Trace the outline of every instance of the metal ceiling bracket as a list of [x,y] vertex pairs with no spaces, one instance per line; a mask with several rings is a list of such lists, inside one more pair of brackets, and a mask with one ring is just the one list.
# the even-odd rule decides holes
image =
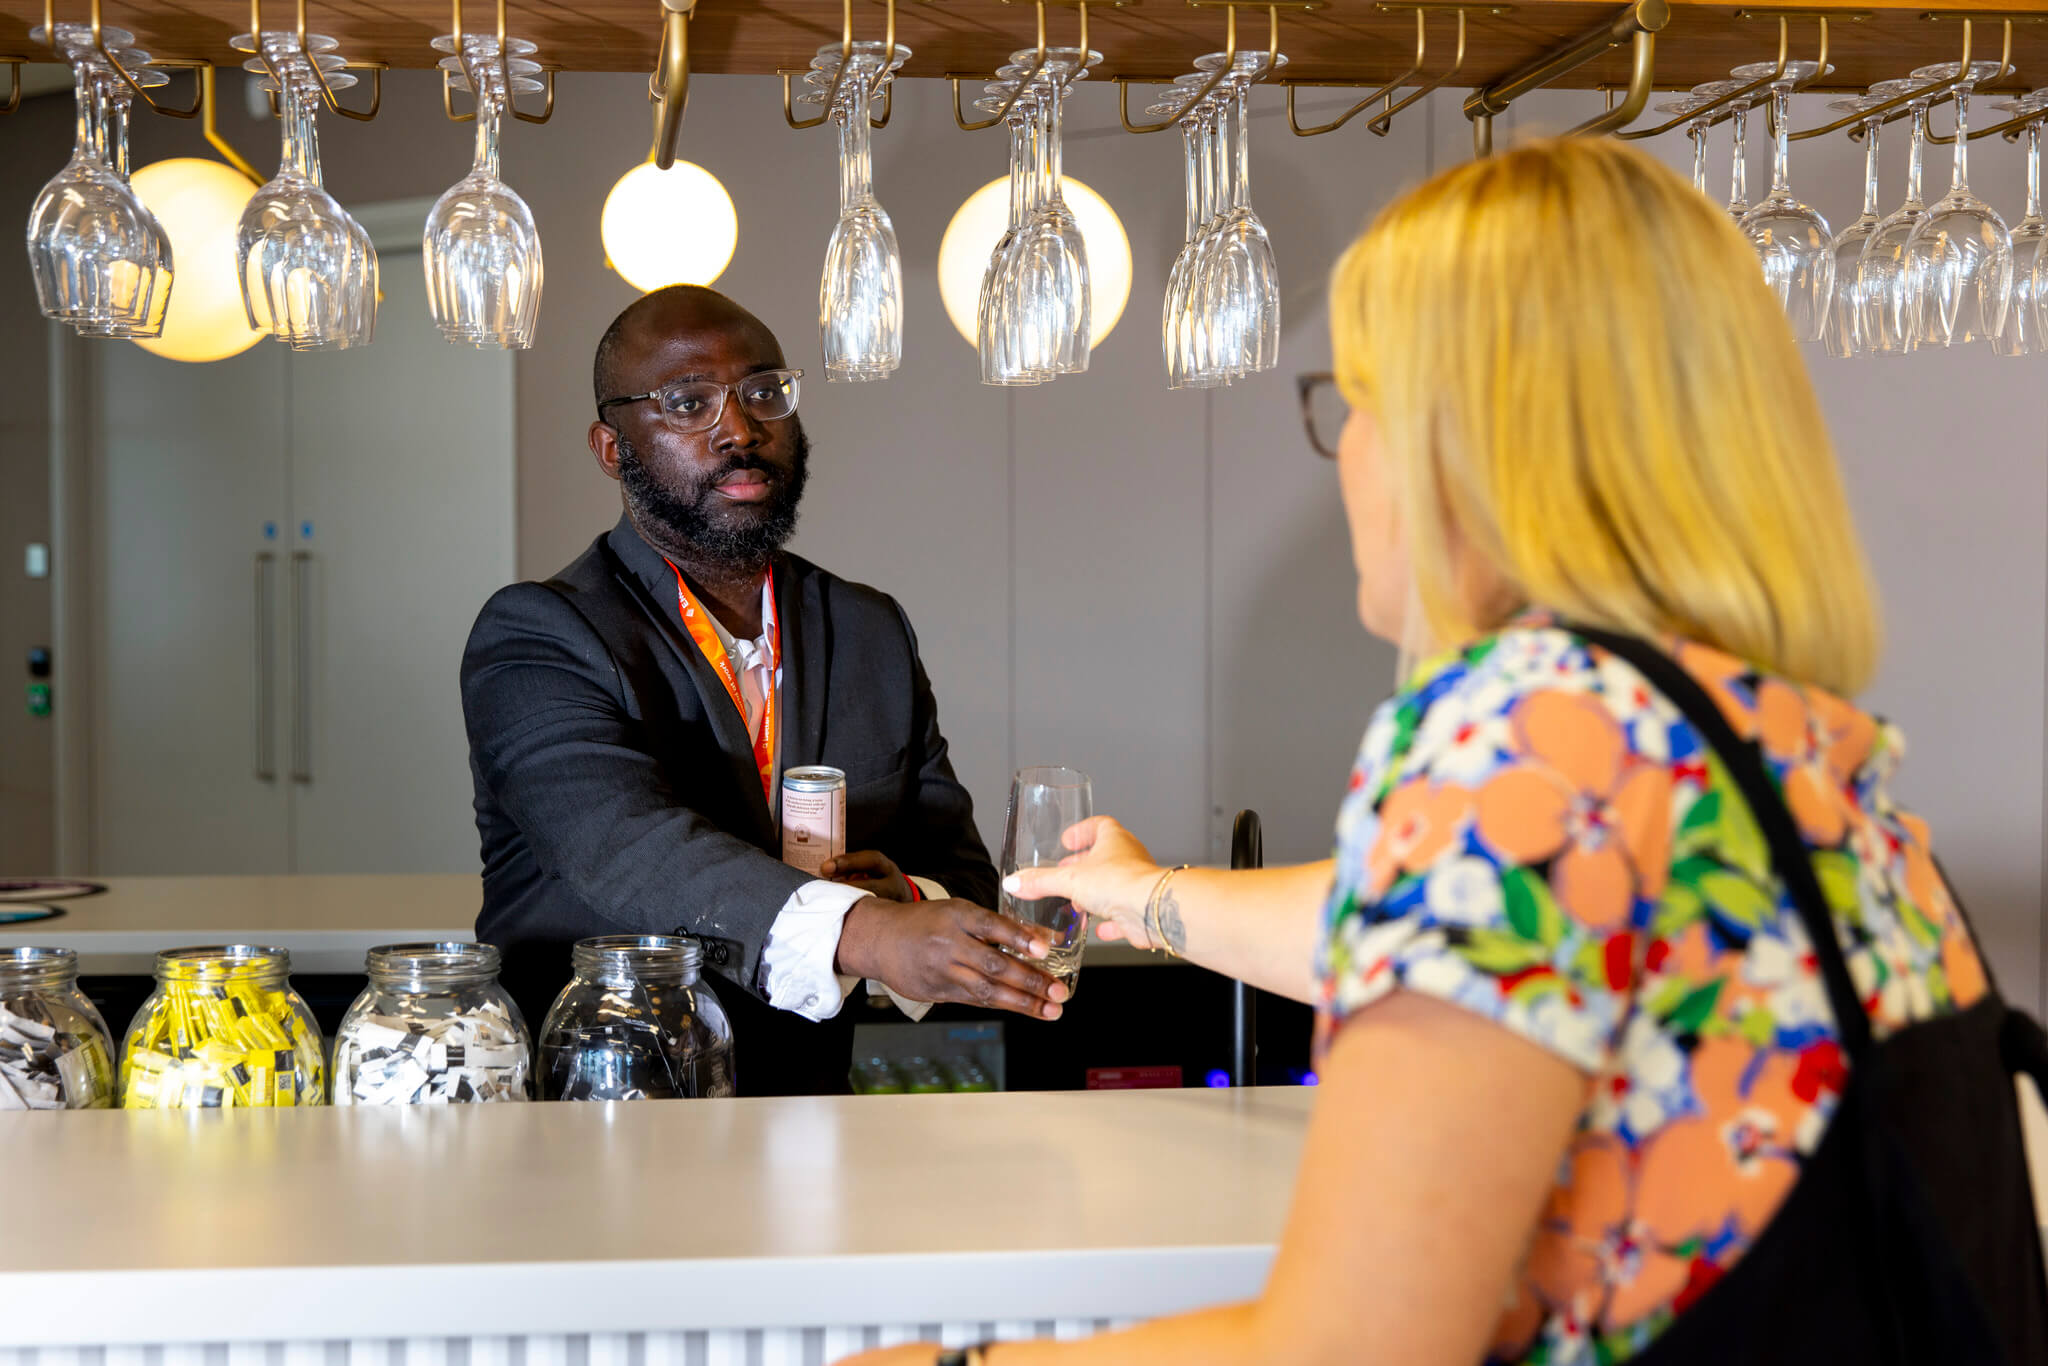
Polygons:
[[[1222,62],[1208,80],[1182,104],[1183,111],[1197,107],[1210,97],[1233,72],[1238,53],[1237,18],[1239,8],[1260,8],[1266,10],[1269,18],[1269,39],[1264,66],[1258,80],[1269,79],[1276,66],[1279,53],[1278,33],[1280,9],[1309,12],[1323,8],[1324,0],[1284,0],[1280,3],[1270,3],[1266,0],[1187,0],[1189,8],[1224,8],[1227,14],[1226,41]],[[1177,125],[1180,120],[1178,115],[1156,124],[1136,125],[1129,120],[1128,91],[1132,80],[1120,76],[1117,80],[1120,124],[1127,132],[1139,134],[1156,133]],[[1135,83],[1162,84],[1171,82],[1144,81]]]
[[682,119],[687,107],[689,80],[688,49],[688,25],[697,0],[660,0],[663,17],[663,34],[658,70],[649,77],[648,98],[656,106],[655,133],[652,158],[658,169],[666,171],[674,164]]
[[[1300,87],[1346,87],[1352,83],[1331,81],[1280,81],[1287,91],[1287,108],[1290,130],[1297,136],[1315,136],[1335,131],[1376,103],[1384,104],[1383,111],[1368,122],[1368,130],[1381,137],[1389,134],[1393,118],[1405,109],[1455,78],[1462,69],[1466,54],[1469,13],[1476,11],[1493,17],[1511,12],[1511,6],[1492,4],[1389,3],[1384,0],[1376,8],[1389,14],[1413,9],[1416,17],[1416,55],[1410,67],[1327,124],[1304,128],[1297,120],[1295,90]],[[1433,13],[1455,14],[1457,21],[1456,43],[1453,62],[1442,72],[1395,102],[1395,92],[1422,72],[1427,54],[1427,17]]]
[[[1492,151],[1491,121],[1524,94],[1550,84],[1625,41],[1632,41],[1639,35],[1653,35],[1667,25],[1671,16],[1668,0],[1634,0],[1626,8],[1530,65],[1473,93],[1464,101],[1463,110],[1474,125],[1475,155],[1485,156]],[[1637,44],[1631,82],[1631,95],[1645,69],[1654,62],[1654,45]],[[1581,127],[1590,127],[1607,122],[1608,114]]]
[[[956,125],[962,131],[979,131],[996,126],[1006,120],[1024,94],[1036,81],[1048,58],[1045,0],[1036,0],[1036,47],[1031,67],[1016,81],[1016,87],[1002,106],[991,118],[971,122],[966,119],[960,101],[962,80],[972,77],[948,73],[953,95],[953,108]],[[1087,48],[1087,21],[1086,4],[1079,5],[1080,32],[1079,46],[1085,55]]]
[[24,63],[20,60],[8,60],[6,64],[10,71],[10,93],[4,104],[0,104],[0,116],[17,112],[22,101],[22,90],[21,69]]
[[[314,59],[308,48],[308,0],[296,0],[296,31],[301,52],[305,54],[321,93],[322,101],[331,112],[354,121],[369,122],[375,118],[381,106],[381,76],[389,63],[365,61],[344,62],[342,70],[371,72],[372,88],[371,104],[367,110],[357,111],[343,106],[329,83],[321,63]],[[261,0],[252,0],[252,10]],[[260,35],[261,29],[253,30]]]
[[[839,62],[830,85],[826,90],[822,112],[814,118],[798,120],[794,113],[792,79],[809,69],[778,69],[781,78],[785,121],[791,129],[803,130],[820,126],[830,119],[851,61],[854,41],[852,0],[842,0],[842,37]],[[870,99],[880,97],[885,101],[883,113],[878,118],[870,111],[870,127],[885,127],[893,110],[893,96],[889,70],[896,44],[896,0],[886,0],[886,24],[883,42],[884,61],[870,88]]]
[[203,59],[175,58],[152,59],[150,66],[173,69],[190,69],[196,72],[199,91],[199,114],[203,136],[228,164],[259,187],[266,182],[253,166],[219,131],[217,121],[216,66]]
[[[1735,102],[1748,100],[1762,93],[1783,76],[1788,64],[1789,50],[1789,15],[1776,14],[1779,31],[1778,54],[1773,72],[1733,90],[1663,124],[1647,129],[1620,132],[1616,135],[1624,140],[1635,140],[1658,136],[1683,126],[1711,118],[1707,126],[1720,122]],[[1827,49],[1827,19],[1821,19],[1821,65],[1825,68]]]
[[[158,104],[136,80],[107,45],[104,38],[101,0],[90,0],[90,24],[95,51],[143,104],[156,112],[173,118],[190,119],[199,116],[202,96],[196,80],[193,103],[187,108],[173,108]],[[55,46],[55,25],[51,22],[53,5],[45,0],[45,36]],[[17,77],[17,99],[19,93]]]
[[[1897,96],[1881,104],[1812,129],[1792,131],[1790,141],[1806,140],[1849,128],[1855,129],[1855,137],[1869,121],[1887,123],[1906,116],[1911,106],[1924,101],[1932,102],[1949,96],[1963,81],[1963,75],[1933,82]],[[2012,73],[2012,19],[2003,20],[2003,48],[2000,71],[1990,84]],[[1961,68],[1965,74],[1971,64],[1974,32],[1973,19],[1965,17],[1963,21]],[[1927,15],[1930,20],[1939,16]]]
[[[555,68],[542,67],[546,103],[539,114],[528,113],[517,108],[512,84],[507,43],[507,0],[496,0],[496,32],[499,70],[506,94],[506,109],[518,120],[535,124],[545,124],[551,119],[555,104]],[[476,116],[474,109],[458,114],[453,105],[453,81],[455,73],[443,68],[442,90],[444,111],[451,120],[458,122],[472,122]],[[463,0],[451,0],[451,17],[455,54],[459,63],[464,46]]]

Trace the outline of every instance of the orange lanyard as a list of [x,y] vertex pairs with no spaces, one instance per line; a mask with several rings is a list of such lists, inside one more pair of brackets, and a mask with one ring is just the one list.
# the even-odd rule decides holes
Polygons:
[[[777,699],[781,658],[779,618],[776,613],[772,566],[768,572],[766,592],[766,611],[770,637],[769,684],[764,690],[763,711],[759,730],[752,736],[756,761],[766,799],[773,808],[777,725]],[[691,637],[718,674],[743,723],[747,724],[745,703],[731,660],[711,620],[687,586],[679,568],[671,561],[666,561],[677,576],[679,613]]]

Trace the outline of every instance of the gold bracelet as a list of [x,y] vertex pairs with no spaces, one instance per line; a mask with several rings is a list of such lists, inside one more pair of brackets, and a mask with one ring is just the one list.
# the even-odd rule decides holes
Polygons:
[[1173,877],[1192,865],[1182,864],[1166,870],[1157,881],[1148,899],[1143,920],[1144,929],[1155,950],[1165,950],[1170,956],[1178,958],[1183,956],[1167,944],[1158,923],[1157,917],[1164,892]]

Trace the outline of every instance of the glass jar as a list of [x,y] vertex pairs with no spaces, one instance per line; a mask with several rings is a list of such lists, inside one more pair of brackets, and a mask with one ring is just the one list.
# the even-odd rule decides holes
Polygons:
[[246,945],[169,949],[156,955],[156,989],[137,1012],[125,1038],[121,1070],[122,1106],[162,1109],[313,1106],[325,1102],[324,1050],[319,1028],[304,1001],[288,986],[289,956],[283,949]]
[[733,1039],[729,1023],[714,993],[700,981],[702,945],[685,936],[613,936],[580,940],[572,953],[573,976],[548,1011],[538,1051],[543,1098],[566,1100],[626,1100],[734,1095]]
[[54,1110],[110,1107],[114,1097],[113,1048],[110,1033],[99,1011],[77,986],[77,960],[73,950],[50,947],[0,948],[0,1110]]
[[369,983],[340,1022],[334,1046],[332,1102],[335,1106],[433,1104],[532,1100],[531,1039],[517,1006],[497,981],[501,951],[489,944],[449,942],[392,945],[373,948],[365,959]]

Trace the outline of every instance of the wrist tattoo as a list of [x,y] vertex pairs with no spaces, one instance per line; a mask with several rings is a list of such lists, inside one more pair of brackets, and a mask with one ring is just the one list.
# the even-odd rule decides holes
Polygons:
[[1157,916],[1157,923],[1167,944],[1175,953],[1184,955],[1186,944],[1185,929],[1175,895],[1170,888],[1165,891],[1160,900]]

